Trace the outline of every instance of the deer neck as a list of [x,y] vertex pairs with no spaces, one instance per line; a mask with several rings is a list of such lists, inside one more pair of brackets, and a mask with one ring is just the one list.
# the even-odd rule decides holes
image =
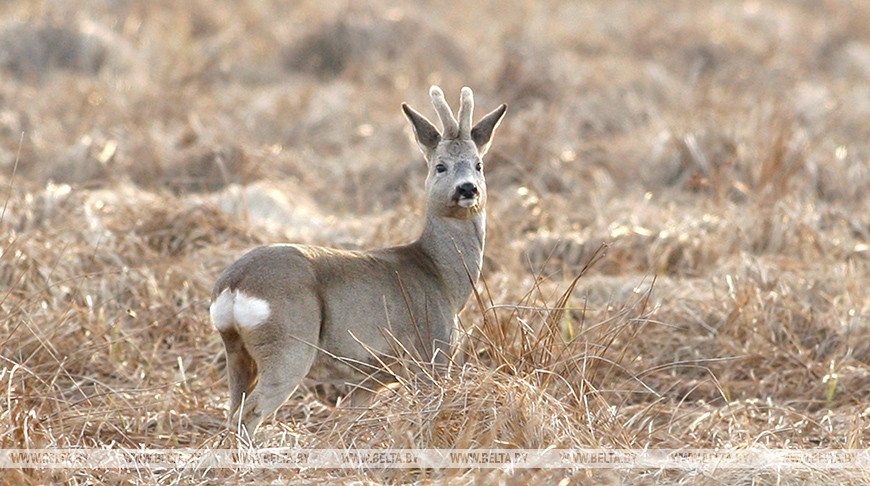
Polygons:
[[461,219],[436,215],[428,211],[424,229],[418,243],[423,251],[431,258],[439,272],[454,311],[458,312],[464,306],[480,275],[485,239],[485,212],[481,211],[470,217]]

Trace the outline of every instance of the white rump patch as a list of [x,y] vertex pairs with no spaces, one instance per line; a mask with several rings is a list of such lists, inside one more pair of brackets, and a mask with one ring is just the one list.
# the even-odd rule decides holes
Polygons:
[[269,303],[265,300],[255,297],[247,295],[238,290],[233,307],[234,318],[240,327],[251,328],[258,326],[264,322],[269,318],[271,311]]
[[236,324],[241,327],[250,328],[258,326],[267,320],[271,313],[270,305],[266,300],[247,295],[240,291],[231,291],[225,288],[210,306],[210,313],[211,319],[216,328],[221,331],[232,328]]
[[232,327],[234,319],[233,314],[233,304],[234,296],[229,289],[225,289],[211,305],[209,310],[212,322],[217,329],[221,331],[226,330]]

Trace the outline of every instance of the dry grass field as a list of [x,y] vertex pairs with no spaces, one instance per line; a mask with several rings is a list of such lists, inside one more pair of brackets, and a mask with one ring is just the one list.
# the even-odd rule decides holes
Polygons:
[[[298,391],[258,433],[262,445],[316,448],[727,448],[870,449],[870,14],[861,1],[514,1],[377,3],[262,0],[239,2],[147,0],[4,0],[0,8],[0,448],[229,448],[239,444],[224,424],[228,397],[222,342],[207,318],[211,285],[223,269],[252,245],[288,241],[352,248],[380,247],[410,241],[422,227],[424,165],[399,107],[404,100],[431,116],[427,87],[439,83],[455,105],[461,85],[475,89],[479,115],[506,101],[511,107],[487,159],[488,235],[481,290],[460,316],[467,335],[461,361],[436,387],[409,383],[379,397],[369,410],[330,407],[309,386]],[[0,484],[212,484],[224,481],[383,484],[848,484],[870,481],[870,470],[775,470],[211,470],[1,470]]]

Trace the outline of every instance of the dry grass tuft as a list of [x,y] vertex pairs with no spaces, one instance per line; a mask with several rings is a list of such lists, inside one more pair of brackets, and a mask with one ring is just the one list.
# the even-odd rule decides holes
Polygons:
[[286,46],[282,54],[284,67],[290,71],[309,73],[323,79],[332,79],[339,77],[364,80],[372,75],[368,66],[373,64],[406,66],[408,73],[428,73],[447,66],[457,75],[465,75],[469,68],[463,48],[454,39],[431,22],[416,19],[408,15],[399,7],[385,12],[376,11],[366,8],[352,8],[338,14],[337,18],[315,27],[303,37]]
[[0,68],[18,77],[28,79],[38,79],[48,71],[62,69],[91,74],[98,73],[105,63],[107,48],[98,37],[87,34],[74,27],[53,25],[49,23],[38,24],[28,23],[7,23],[0,33],[0,47],[3,53],[0,57]]

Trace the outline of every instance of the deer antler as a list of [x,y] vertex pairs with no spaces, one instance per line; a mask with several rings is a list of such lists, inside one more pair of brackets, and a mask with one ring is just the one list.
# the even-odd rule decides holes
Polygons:
[[461,91],[460,100],[460,107],[458,115],[459,119],[459,138],[464,139],[471,139],[472,115],[474,103],[472,90],[467,87],[463,87]]
[[430,87],[430,95],[433,105],[437,112],[443,128],[442,135],[442,139],[456,139],[459,135],[459,125],[444,97],[442,90],[436,86]]

